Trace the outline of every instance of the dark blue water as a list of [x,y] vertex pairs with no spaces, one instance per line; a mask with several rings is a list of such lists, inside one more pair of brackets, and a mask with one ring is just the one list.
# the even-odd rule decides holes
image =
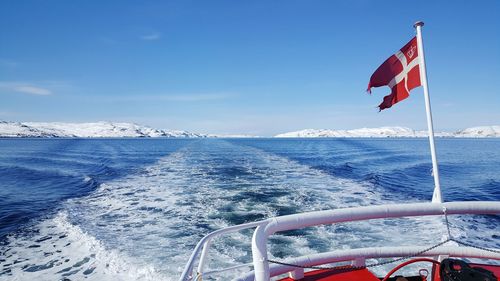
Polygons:
[[146,141],[134,139],[107,140],[79,139],[0,139],[0,242],[8,234],[14,232],[32,219],[52,213],[60,206],[60,202],[70,198],[83,196],[91,192],[101,183],[139,171],[146,165],[152,163],[185,145],[190,140]]
[[[0,280],[15,277],[20,280],[65,278],[102,280],[175,279],[198,239],[217,228],[274,216],[314,210],[396,202],[430,201],[433,187],[427,139],[115,139],[0,139]],[[500,200],[500,139],[437,139],[437,146],[444,200]],[[441,232],[435,230],[440,222],[432,221],[407,222],[403,227],[396,227],[391,238],[381,237],[384,228],[404,225],[388,222],[307,229],[278,235],[272,239],[271,254],[279,258],[332,249],[341,245],[353,246],[383,244],[389,242],[412,243],[439,241]],[[480,238],[484,246],[499,246],[499,221],[497,217],[452,220],[454,234],[465,239]],[[243,248],[249,245],[249,233],[214,244],[214,263],[222,265],[249,261],[251,255]],[[412,229],[418,227],[436,233],[423,241]],[[356,231],[364,234],[362,238],[355,236]]]
[[[429,200],[432,196],[433,179],[431,165],[428,139],[347,139],[270,139],[265,141],[245,140],[237,140],[237,144],[250,146],[291,159],[313,168],[338,177],[347,178],[362,182],[371,182],[375,188],[379,188],[388,200],[395,196],[401,196],[418,200]],[[469,200],[500,200],[500,139],[437,139],[437,145],[439,166],[444,199],[448,201]]]

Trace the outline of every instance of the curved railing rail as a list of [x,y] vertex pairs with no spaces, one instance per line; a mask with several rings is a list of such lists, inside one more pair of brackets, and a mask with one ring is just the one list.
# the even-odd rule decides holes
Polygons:
[[[205,275],[204,269],[211,240],[215,237],[225,234],[251,228],[256,228],[252,238],[252,254],[254,271],[248,274],[257,281],[267,281],[272,275],[281,274],[281,270],[275,270],[283,266],[270,266],[268,261],[267,246],[268,237],[276,232],[326,224],[332,224],[342,222],[368,220],[374,219],[440,215],[473,214],[500,214],[500,201],[469,201],[467,202],[429,203],[420,203],[398,204],[350,208],[320,211],[283,216],[230,227],[215,231],[202,238],[195,248],[181,276],[180,281],[193,280],[193,270],[196,259],[200,254],[197,271],[197,278]],[[236,266],[226,269],[214,270],[209,273],[219,272],[242,267]],[[470,254],[477,255],[476,251],[471,249]],[[397,257],[397,253],[391,253]]]
[[[434,257],[442,255],[453,257],[482,258],[489,259],[500,260],[500,254],[493,252],[496,250],[490,251],[492,252],[470,247],[443,246],[429,250],[424,253],[422,251],[430,247],[425,246],[405,246],[401,247],[377,247],[363,248],[340,250],[303,256],[289,259],[286,260],[286,263],[308,267],[334,263],[351,261],[354,266],[364,266],[365,259],[410,257]],[[303,269],[285,265],[278,264],[270,265],[270,276],[277,276],[288,272],[292,272],[298,270],[303,272]],[[252,271],[233,279],[233,281],[251,281],[255,280],[255,272]]]
[[[182,273],[180,280],[183,281],[193,280],[193,269],[196,259],[200,254],[197,271],[197,277],[203,276],[204,272],[204,268],[207,260],[208,252],[212,239],[218,236],[230,233],[239,231],[245,229],[254,228],[267,222],[267,220],[262,220],[264,221],[260,221],[231,226],[226,228],[220,229],[210,233],[201,239],[196,246],[191,255]],[[221,272],[245,266],[247,266],[247,264],[229,268],[217,270],[209,273]]]

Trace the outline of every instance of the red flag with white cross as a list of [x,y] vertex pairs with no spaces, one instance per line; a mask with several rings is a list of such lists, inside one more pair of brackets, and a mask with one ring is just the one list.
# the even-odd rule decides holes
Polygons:
[[369,82],[367,91],[371,93],[371,87],[389,86],[391,89],[391,93],[385,97],[379,107],[380,110],[388,108],[400,101],[406,99],[409,95],[409,91],[421,85],[419,65],[420,61],[417,45],[417,38],[415,37],[396,53],[390,57],[381,65],[377,69],[372,75]]

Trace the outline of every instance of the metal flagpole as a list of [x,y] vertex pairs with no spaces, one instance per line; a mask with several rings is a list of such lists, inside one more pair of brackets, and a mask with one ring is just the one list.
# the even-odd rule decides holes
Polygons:
[[418,55],[420,59],[419,67],[420,71],[420,77],[424,92],[426,110],[428,131],[429,133],[429,138],[433,169],[433,174],[435,185],[432,200],[433,203],[442,203],[442,197],[439,178],[439,173],[436,154],[435,147],[434,135],[432,117],[428,87],[424,53],[421,29],[424,24],[421,20],[413,24],[416,29],[417,37],[417,41]]

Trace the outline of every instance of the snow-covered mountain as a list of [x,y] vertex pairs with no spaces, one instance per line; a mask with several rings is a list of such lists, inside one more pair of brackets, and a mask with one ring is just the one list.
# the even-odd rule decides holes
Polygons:
[[[131,123],[100,122],[88,123],[69,123],[47,122],[12,122],[0,121],[0,137],[79,137],[83,138],[134,137],[160,137],[183,138],[218,137],[220,138],[229,137],[233,138],[238,137],[256,137],[248,135],[206,135],[182,131],[156,129]],[[366,128],[346,130],[309,129],[281,134],[274,136],[278,138],[307,138],[330,137],[363,137],[367,138],[382,137],[427,137],[427,131],[417,131],[404,127],[382,127],[378,128]],[[436,132],[435,136],[442,137],[467,137],[471,138],[492,137],[500,137],[500,126],[482,126],[469,128],[454,132]]]
[[[363,137],[367,138],[380,137],[427,137],[427,131],[417,131],[404,127],[381,127],[379,128],[365,128],[350,130],[337,130],[315,129],[309,129],[285,133],[277,135],[274,137],[283,138],[307,138],[330,137]],[[452,133],[448,132],[435,132],[435,136],[440,137],[500,137],[500,126],[484,126],[480,127],[469,128]]]
[[246,134],[208,134],[207,137],[212,138],[263,138],[262,136]]
[[478,127],[473,127],[458,131],[455,134],[455,136],[460,137],[473,137],[471,138],[478,137],[500,137],[500,126],[480,126]]
[[98,122],[92,123],[62,123],[52,122],[48,123],[38,122],[25,122],[21,123],[0,121],[0,137],[75,137],[88,138],[111,137],[159,137],[192,138],[205,137],[205,135],[193,133],[185,131],[177,131],[156,129],[131,123]]

